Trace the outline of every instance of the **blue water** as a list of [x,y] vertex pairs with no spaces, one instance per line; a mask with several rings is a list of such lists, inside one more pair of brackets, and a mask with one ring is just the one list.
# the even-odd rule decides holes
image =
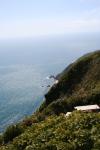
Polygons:
[[46,80],[46,77],[52,74],[55,75],[62,71],[69,63],[71,63],[79,57],[84,54],[92,51],[100,49],[100,37],[99,33],[94,33],[96,34],[87,34],[69,35],[56,37],[50,37],[35,39],[29,38],[31,39],[25,39],[0,41],[0,131],[4,130],[8,125],[20,120],[26,116],[34,112],[44,100],[44,95],[48,90],[47,86],[49,81]]

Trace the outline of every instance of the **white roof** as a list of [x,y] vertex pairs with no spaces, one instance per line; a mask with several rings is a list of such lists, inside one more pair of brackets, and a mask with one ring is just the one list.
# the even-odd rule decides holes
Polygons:
[[74,107],[75,109],[80,110],[91,110],[100,109],[100,107],[97,105],[87,105],[85,106],[80,106]]
[[67,117],[68,116],[73,112],[67,112],[65,116]]

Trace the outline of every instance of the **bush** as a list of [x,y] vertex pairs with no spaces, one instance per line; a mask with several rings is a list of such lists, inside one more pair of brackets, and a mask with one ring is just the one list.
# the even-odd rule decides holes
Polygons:
[[33,122],[32,123],[32,119],[28,118],[29,119],[25,119],[23,122],[23,125],[26,126],[31,126]]
[[3,137],[4,136],[0,135],[0,145],[4,144],[3,143]]
[[6,129],[6,130],[3,135],[4,143],[7,143],[13,140],[13,138],[14,138],[21,134],[23,131],[22,127],[18,125],[12,125],[10,126]]
[[24,127],[29,127],[33,125],[31,124],[38,123],[39,122],[37,117],[34,115],[33,116],[27,117],[23,120],[22,125]]

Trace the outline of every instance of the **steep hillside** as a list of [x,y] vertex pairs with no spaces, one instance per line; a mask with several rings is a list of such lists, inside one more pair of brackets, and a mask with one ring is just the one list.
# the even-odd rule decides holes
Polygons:
[[100,51],[95,51],[97,52],[90,53],[80,58],[75,62],[67,67],[62,73],[57,76],[59,83],[54,85],[45,96],[45,101],[43,105],[41,106],[39,111],[44,113],[48,115],[49,114],[58,114],[62,112],[65,113],[65,112],[73,110],[74,106],[79,105],[92,104],[96,104],[94,103],[100,104]]

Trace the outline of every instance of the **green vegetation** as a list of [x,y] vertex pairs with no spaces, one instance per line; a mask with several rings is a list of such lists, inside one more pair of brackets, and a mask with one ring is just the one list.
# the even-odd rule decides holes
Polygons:
[[10,126],[6,129],[6,130],[3,135],[4,143],[7,143],[13,140],[13,138],[17,137],[19,135],[23,132],[23,128],[19,125],[12,125]]
[[0,144],[1,146],[4,140],[2,135],[0,135]]
[[[74,63],[70,65],[60,74],[57,77],[59,81],[58,84],[52,86],[50,90],[45,96],[45,101],[35,113],[31,116],[25,119],[20,123],[16,125],[13,125],[7,128],[3,135],[0,135],[0,146],[1,144],[0,150],[100,150],[100,113],[86,113],[82,112],[74,111],[74,107],[79,105],[96,104],[100,104],[100,51],[96,51],[96,52],[88,54],[84,56],[79,59]],[[64,113],[69,111],[73,111],[71,115],[69,117],[65,117]]]
[[51,116],[46,119],[46,120],[39,123],[34,124],[30,127],[26,129],[24,133],[23,133],[12,141],[12,142],[5,146],[3,146],[2,145],[1,150],[45,150],[99,150],[100,146],[100,114],[90,113],[74,112],[68,117],[66,119],[64,115],[56,116]]

